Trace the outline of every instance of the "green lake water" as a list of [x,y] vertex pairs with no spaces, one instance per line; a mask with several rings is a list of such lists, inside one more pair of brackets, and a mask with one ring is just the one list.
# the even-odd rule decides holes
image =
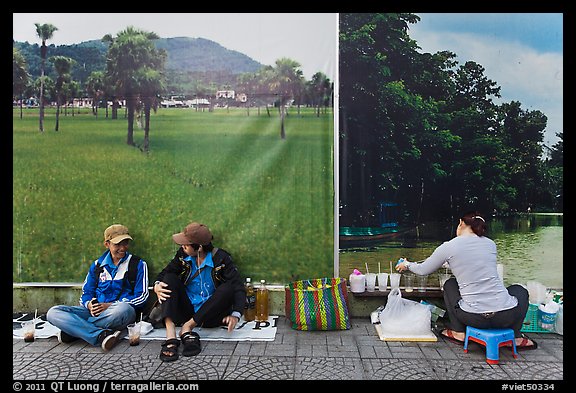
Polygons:
[[[488,236],[497,243],[498,260],[504,267],[504,281],[507,285],[515,283],[526,284],[527,281],[537,281],[550,288],[563,289],[563,214],[544,214],[532,213],[512,217],[498,218],[494,217],[487,219],[488,227]],[[448,225],[441,223],[425,223],[404,237],[368,248],[339,250],[339,276],[347,277],[355,267],[365,273],[367,263],[369,272],[390,271],[390,262],[394,263],[401,257],[405,257],[412,261],[422,260],[429,256],[437,246],[455,236],[456,223]],[[438,286],[437,274],[431,274],[430,279],[430,286]]]

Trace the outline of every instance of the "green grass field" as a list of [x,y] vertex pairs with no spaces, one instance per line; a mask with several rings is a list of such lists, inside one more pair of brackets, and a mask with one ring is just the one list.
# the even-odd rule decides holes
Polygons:
[[[148,261],[150,281],[172,257],[177,248],[170,237],[191,221],[199,221],[209,226],[214,234],[214,245],[230,251],[243,277],[250,276],[255,281],[263,279],[270,283],[286,283],[291,280],[333,275],[333,113],[317,116],[310,110],[302,110],[299,117],[294,107],[286,120],[286,140],[280,139],[280,121],[276,110],[270,118],[263,109],[259,115],[256,111],[218,109],[213,112],[197,112],[192,109],[161,109],[151,117],[150,150],[148,154],[126,144],[127,122],[121,111],[117,120],[106,119],[104,110],[100,110],[97,118],[86,110],[80,114],[60,116],[60,131],[54,132],[55,115],[53,110],[47,109],[43,135],[38,130],[38,110],[24,110],[24,118],[20,119],[18,110],[13,110],[13,282],[78,282],[84,279],[89,264],[103,252],[103,231],[111,223],[121,223],[128,226],[134,239],[131,251]],[[135,142],[142,144],[143,131],[135,126]]]

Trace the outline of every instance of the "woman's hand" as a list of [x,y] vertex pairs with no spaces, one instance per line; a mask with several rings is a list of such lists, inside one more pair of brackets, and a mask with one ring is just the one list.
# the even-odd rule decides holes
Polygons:
[[168,284],[165,283],[160,281],[154,285],[154,291],[156,294],[158,298],[159,303],[161,303],[170,297],[171,290],[168,289]]
[[403,258],[403,261],[395,266],[396,270],[396,271],[401,272],[408,270],[408,266],[409,262],[406,258]]

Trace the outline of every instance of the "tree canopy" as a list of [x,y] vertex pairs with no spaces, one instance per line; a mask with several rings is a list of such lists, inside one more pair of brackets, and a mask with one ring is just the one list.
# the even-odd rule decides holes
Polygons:
[[[450,218],[471,206],[488,213],[518,210],[523,211],[530,205],[544,210],[561,208],[554,196],[561,192],[561,179],[551,174],[550,166],[543,158],[543,132],[546,126],[546,116],[540,111],[524,111],[518,101],[495,106],[493,99],[501,96],[497,82],[485,77],[483,65],[470,61],[459,65],[453,52],[421,53],[416,42],[409,37],[409,25],[421,20],[417,15],[408,13],[380,14],[346,14],[340,14],[340,195],[341,226],[378,226],[378,205],[383,201],[397,201],[403,208],[404,220],[414,222],[430,219]],[[542,187],[543,178],[553,179],[554,186]]]

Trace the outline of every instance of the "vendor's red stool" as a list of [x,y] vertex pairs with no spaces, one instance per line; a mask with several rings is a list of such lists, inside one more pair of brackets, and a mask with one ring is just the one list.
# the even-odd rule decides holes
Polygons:
[[513,357],[517,359],[517,351],[515,342],[514,331],[511,329],[481,329],[468,326],[466,328],[466,334],[464,342],[464,352],[467,353],[468,349],[467,350],[469,339],[486,347],[486,362],[489,364],[498,364],[499,358],[499,348],[509,342],[512,342],[513,352]]

